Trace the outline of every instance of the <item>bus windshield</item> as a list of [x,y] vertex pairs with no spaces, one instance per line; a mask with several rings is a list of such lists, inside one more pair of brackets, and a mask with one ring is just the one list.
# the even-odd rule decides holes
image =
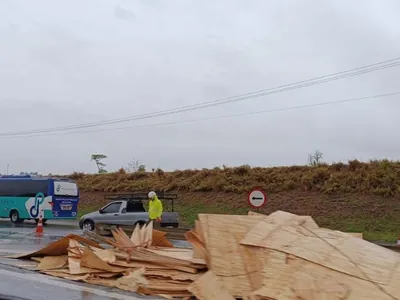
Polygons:
[[78,188],[76,183],[72,182],[58,181],[54,181],[54,195],[57,196],[71,196],[75,197],[78,196]]

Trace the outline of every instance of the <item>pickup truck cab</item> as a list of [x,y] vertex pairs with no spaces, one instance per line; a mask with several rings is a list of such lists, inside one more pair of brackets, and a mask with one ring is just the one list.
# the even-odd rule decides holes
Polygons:
[[[125,225],[130,225],[134,226],[138,224],[143,225],[149,221],[149,215],[145,208],[141,199],[130,198],[126,199],[123,199],[112,201],[97,211],[83,215],[79,221],[79,225],[82,230],[93,231],[96,224]],[[179,216],[177,212],[163,212],[161,219],[160,226],[165,227],[170,226],[175,227],[179,227]]]

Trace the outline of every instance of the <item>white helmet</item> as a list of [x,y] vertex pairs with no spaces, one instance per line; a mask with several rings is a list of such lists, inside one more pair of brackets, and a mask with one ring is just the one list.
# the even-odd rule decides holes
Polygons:
[[153,198],[157,195],[156,194],[154,191],[150,191],[148,194],[148,198],[151,199],[155,199]]

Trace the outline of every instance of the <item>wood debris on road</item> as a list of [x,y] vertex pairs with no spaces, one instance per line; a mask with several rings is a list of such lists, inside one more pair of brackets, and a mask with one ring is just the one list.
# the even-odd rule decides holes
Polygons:
[[351,234],[322,228],[309,216],[300,216],[277,210],[269,216],[251,212],[247,215],[199,214],[194,228],[186,232],[185,237],[192,245],[194,249],[176,248],[165,238],[166,233],[147,226],[134,228],[130,237],[121,229],[112,230],[113,238],[105,238],[92,233],[88,235],[91,239],[73,235],[69,235],[36,252],[14,256],[12,258],[30,259],[38,263],[36,270],[49,275],[121,289],[146,295],[156,295],[171,299],[175,297],[187,299],[194,297],[204,300],[231,300],[235,299],[254,300],[290,300],[294,299],[311,300],[327,299],[336,300],[400,300],[400,254],[364,240]]

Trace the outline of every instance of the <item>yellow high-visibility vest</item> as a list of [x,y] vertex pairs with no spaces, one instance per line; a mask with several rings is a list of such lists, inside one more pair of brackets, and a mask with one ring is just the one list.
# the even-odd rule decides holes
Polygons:
[[154,199],[149,201],[149,218],[153,220],[158,219],[156,218],[161,218],[161,216],[163,212],[163,208],[162,203],[158,198],[156,195]]

